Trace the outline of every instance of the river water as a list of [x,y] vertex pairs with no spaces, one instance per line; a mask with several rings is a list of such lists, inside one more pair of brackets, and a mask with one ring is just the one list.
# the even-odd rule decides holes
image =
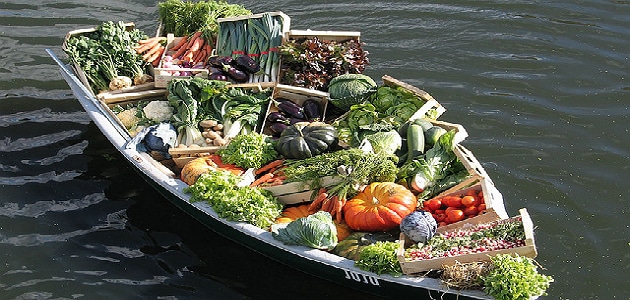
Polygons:
[[[630,170],[629,106],[630,96],[630,1],[460,1],[309,1],[233,1],[255,12],[282,11],[290,16],[293,29],[360,31],[371,61],[366,73],[377,79],[386,74],[424,89],[448,109],[440,119],[464,125],[470,136],[462,143],[473,152],[503,195],[508,213],[514,215],[525,206],[536,224],[537,261],[555,280],[548,291],[547,299],[630,299],[630,195],[628,185]],[[145,183],[124,163],[85,114],[44,49],[50,48],[63,57],[60,47],[67,31],[95,26],[104,21],[131,21],[150,34],[156,31],[157,1],[80,1],[0,1],[0,299],[267,299],[271,298],[334,299],[369,296],[287,268],[215,234],[175,208]],[[410,295],[410,299],[421,299],[426,295]]]

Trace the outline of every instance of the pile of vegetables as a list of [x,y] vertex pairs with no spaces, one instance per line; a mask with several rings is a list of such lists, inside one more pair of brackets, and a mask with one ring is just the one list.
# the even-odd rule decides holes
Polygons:
[[201,31],[203,37],[208,43],[213,44],[218,33],[218,24],[217,19],[222,18],[250,15],[252,12],[241,5],[235,4],[230,4],[224,1],[203,0],[199,1],[167,0],[158,3],[158,11],[163,33],[172,33],[177,37],[192,36],[196,32]]
[[218,35],[217,56],[230,56],[236,58],[243,55],[252,59],[255,64],[261,69],[248,76],[248,79],[239,82],[262,82],[277,81],[278,71],[280,60],[278,53],[278,47],[282,45],[283,31],[283,22],[285,22],[282,15],[273,15],[270,13],[263,13],[261,17],[257,18],[249,18],[241,20],[225,21],[218,24]]
[[369,52],[363,49],[363,44],[355,39],[351,39],[344,41],[325,40],[315,37],[296,40],[292,38],[280,46],[280,55],[282,59],[281,66],[281,73],[280,83],[290,85],[315,89],[324,91],[328,91],[328,86],[330,82],[334,77],[348,73],[355,74],[362,74],[369,62],[368,56]]
[[66,42],[64,50],[71,62],[78,66],[84,71],[90,87],[95,94],[109,90],[118,90],[142,83],[152,79],[145,77],[147,63],[134,48],[140,40],[148,39],[145,33],[137,29],[129,28],[122,22],[107,21],[98,26],[94,32],[89,32],[70,37]]
[[[432,123],[439,114],[434,109],[421,116],[416,114],[427,102],[404,87],[377,84],[368,76],[362,74],[368,63],[367,53],[358,40],[332,41],[310,38],[282,43],[283,17],[266,13],[259,17],[218,23],[216,18],[250,15],[243,7],[222,2],[168,0],[158,4],[162,30],[183,37],[167,54],[162,66],[172,65],[210,67],[210,79],[198,77],[172,79],[167,86],[167,99],[115,106],[112,110],[129,131],[143,133],[146,151],[161,151],[166,157],[170,146],[219,146],[216,152],[190,161],[181,170],[180,179],[188,185],[183,191],[191,194],[190,202],[207,202],[219,217],[238,222],[245,222],[269,231],[275,239],[289,245],[299,245],[331,252],[354,260],[357,267],[374,273],[398,276],[403,273],[396,254],[398,233],[402,232],[416,243],[403,254],[409,262],[520,247],[524,245],[524,227],[519,217],[477,225],[456,231],[437,233],[436,228],[484,213],[484,193],[477,188],[436,198],[441,192],[471,176],[455,154],[455,130],[447,130]],[[165,51],[163,37],[148,38],[142,32],[107,21],[96,32],[68,39],[66,49],[73,62],[83,68],[94,90],[115,89],[134,84],[132,78],[142,77],[145,68]],[[552,279],[537,273],[529,258],[494,256],[489,268],[476,279],[487,293],[499,299],[515,299],[543,294]],[[272,99],[272,89],[234,87],[231,82],[277,81],[281,57],[281,83],[329,91],[331,103],[346,114],[332,122],[325,123],[321,99],[307,99],[298,103],[289,99]],[[310,203],[284,207],[265,186],[299,182],[313,191]],[[260,133],[263,120],[267,121],[273,136]],[[216,56],[208,57],[217,36],[220,42]],[[274,110],[265,113],[270,101]]]
[[199,128],[199,121],[212,120],[222,124],[223,140],[230,141],[238,135],[254,132],[263,117],[263,113],[270,99],[271,90],[256,91],[252,89],[233,87],[229,87],[229,82],[205,79],[198,76],[188,79],[177,78],[170,81],[167,87],[168,92],[168,101],[175,109],[172,121],[179,131],[178,143],[185,146],[196,145],[205,145],[205,139]]

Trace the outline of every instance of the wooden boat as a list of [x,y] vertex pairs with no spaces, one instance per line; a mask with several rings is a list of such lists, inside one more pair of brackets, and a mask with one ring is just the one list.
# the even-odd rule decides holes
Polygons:
[[386,274],[378,275],[361,269],[355,266],[355,261],[338,256],[325,251],[299,246],[288,246],[273,238],[270,232],[249,224],[238,222],[233,222],[220,218],[208,204],[201,202],[190,203],[190,195],[182,191],[187,185],[173,174],[170,170],[146,153],[137,151],[136,142],[103,102],[95,97],[90,88],[85,86],[73,68],[58,58],[51,50],[47,49],[48,54],[58,63],[62,75],[78,100],[93,121],[112,144],[135,170],[152,186],[171,202],[197,220],[216,232],[272,259],[306,273],[361,291],[389,298],[417,297],[437,299],[493,299],[479,290],[458,290],[447,287],[438,279],[411,275],[393,276]]

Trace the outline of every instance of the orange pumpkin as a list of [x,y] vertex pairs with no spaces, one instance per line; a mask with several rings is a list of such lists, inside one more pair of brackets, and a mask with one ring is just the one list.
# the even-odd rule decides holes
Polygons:
[[[307,203],[301,205],[288,207],[284,209],[280,217],[276,219],[275,223],[288,223],[302,217],[305,217],[309,215],[308,208],[311,203]],[[352,233],[352,231],[347,224],[343,223],[339,223],[335,222],[337,232],[338,242],[344,239]]]
[[180,179],[189,185],[194,184],[200,175],[213,171],[218,170],[224,170],[229,171],[238,176],[242,175],[245,170],[236,166],[224,163],[221,159],[219,155],[215,154],[211,154],[211,155],[203,157],[196,158],[186,163],[180,172]]
[[345,222],[352,229],[358,231],[388,231],[397,228],[404,217],[414,211],[417,205],[417,198],[410,190],[399,184],[391,182],[373,182],[346,203],[343,208]]

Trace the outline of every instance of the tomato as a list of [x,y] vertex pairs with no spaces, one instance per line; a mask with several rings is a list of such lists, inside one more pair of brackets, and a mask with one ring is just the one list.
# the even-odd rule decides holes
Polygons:
[[486,210],[486,204],[484,203],[482,203],[478,205],[478,209],[479,211]]
[[458,209],[454,209],[447,212],[447,219],[451,222],[457,222],[463,220],[465,217],[465,215],[463,211]]
[[458,208],[463,206],[462,203],[462,198],[458,196],[451,196],[449,197],[448,206]]
[[440,214],[435,214],[434,217],[438,222],[443,222],[446,218],[446,214],[444,213],[438,213]]
[[435,211],[440,209],[442,205],[442,201],[439,199],[432,199],[424,202],[424,206],[430,210],[431,211],[435,212]]
[[475,201],[475,197],[470,195],[465,195],[467,196],[462,197],[462,204],[467,207],[473,205]]
[[466,216],[473,216],[477,215],[478,209],[476,206],[466,206],[463,211]]

